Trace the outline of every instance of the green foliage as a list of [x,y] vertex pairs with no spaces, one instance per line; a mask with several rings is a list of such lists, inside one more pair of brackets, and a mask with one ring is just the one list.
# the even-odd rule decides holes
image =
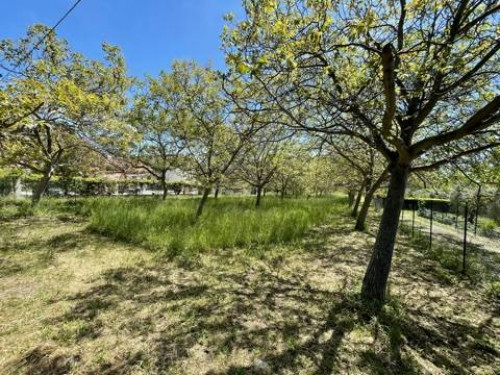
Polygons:
[[488,294],[491,298],[500,299],[500,281],[494,281],[496,282],[492,282],[489,287]]
[[171,200],[164,203],[154,199],[118,199],[112,198],[93,201],[91,211],[91,228],[101,233],[123,240],[143,245],[149,248],[165,252],[170,255],[201,252],[214,249],[282,243],[297,239],[313,226],[326,222],[331,215],[342,211],[342,200],[329,198],[304,200],[299,199],[280,201],[274,198],[268,198],[260,209],[254,209],[251,199],[230,198],[208,201],[206,213],[197,221],[195,220],[196,200]]
[[177,116],[183,116],[183,135],[185,139],[189,173],[203,186],[207,188],[212,187],[221,182],[227,174],[243,145],[243,138],[241,134],[246,126],[246,123],[241,130],[238,122],[231,121],[232,110],[231,103],[222,93],[222,81],[219,73],[211,68],[202,67],[192,62],[175,62],[172,67],[172,79],[177,83],[181,104]]
[[[0,103],[0,123],[3,117],[12,117],[12,113],[8,112],[9,104],[27,98],[33,98],[25,105],[26,109],[32,108],[30,114],[2,133],[2,161],[42,175],[44,182],[36,191],[35,201],[41,197],[56,169],[63,165],[67,175],[70,171],[81,171],[88,162],[89,154],[88,149],[97,147],[98,141],[105,139],[107,135],[113,133],[122,126],[120,115],[126,103],[126,93],[132,81],[127,77],[124,58],[118,48],[104,43],[102,47],[104,60],[93,60],[85,58],[82,54],[72,51],[66,40],[60,38],[45,25],[34,25],[29,28],[26,36],[15,41],[6,39],[0,41],[0,57],[6,65],[16,65],[20,56],[28,57],[18,69],[22,72],[1,88]],[[113,143],[118,143],[126,139],[123,135],[119,139],[113,138]],[[34,53],[27,54],[26,50]]]
[[183,96],[182,83],[185,71],[174,63],[174,71],[170,73],[162,71],[158,78],[148,77],[140,91],[135,95],[133,107],[129,114],[129,121],[135,135],[125,149],[117,151],[133,165],[144,169],[162,184],[163,189],[166,190],[166,176],[167,172],[185,165],[185,136],[189,122],[188,114],[181,106],[185,100]]
[[481,233],[486,236],[491,237],[500,236],[500,225],[494,219],[486,218],[479,218],[478,223],[478,227]]
[[23,200],[17,200],[9,198],[0,198],[0,220],[11,220],[19,218],[28,217],[33,215],[34,213],[32,206],[29,201]]

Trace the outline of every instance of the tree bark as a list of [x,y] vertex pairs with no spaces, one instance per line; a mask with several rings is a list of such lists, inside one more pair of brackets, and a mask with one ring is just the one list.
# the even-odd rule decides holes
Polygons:
[[283,183],[281,187],[280,195],[280,199],[283,200],[285,198],[286,192],[288,185],[288,180],[285,180],[287,181]]
[[198,208],[196,214],[196,218],[198,218],[202,215],[204,207],[210,193],[210,188],[204,188],[202,197],[199,203]]
[[480,203],[481,195],[481,186],[479,183],[476,197],[476,204],[475,215],[474,230],[474,234],[477,235],[478,220],[479,214]]
[[357,194],[356,200],[352,211],[351,214],[352,217],[357,217],[359,207],[361,199],[362,199],[363,192],[365,188],[365,182],[363,182]]
[[45,193],[47,189],[54,170],[53,165],[49,165],[45,170],[42,177],[38,183],[36,188],[33,193],[32,200],[32,204],[34,205],[38,204],[42,197]]
[[255,207],[260,207],[261,203],[262,189],[263,188],[259,186],[258,188],[257,186],[257,194],[256,198]]
[[360,231],[365,230],[365,224],[369,209],[375,193],[377,191],[387,175],[387,172],[384,171],[366,193],[364,201],[358,214],[357,219],[355,226],[355,230]]
[[215,199],[217,199],[219,195],[219,191],[220,191],[219,185],[217,185],[215,189],[214,196]]
[[378,303],[382,303],[386,296],[386,287],[391,265],[393,252],[399,221],[400,214],[403,204],[410,166],[395,165],[391,170],[391,176],[383,212],[376,240],[370,261],[363,280],[361,295],[363,299]]
[[354,203],[355,195],[355,191],[354,191],[350,189],[348,191],[348,206],[351,207]]
[[162,185],[162,200],[166,200],[168,193],[168,188],[166,182],[166,172],[162,172],[161,187]]

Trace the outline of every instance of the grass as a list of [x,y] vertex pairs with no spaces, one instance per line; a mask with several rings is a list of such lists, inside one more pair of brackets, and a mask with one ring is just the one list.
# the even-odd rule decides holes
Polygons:
[[6,221],[29,217],[36,215],[59,215],[60,218],[66,216],[72,217],[76,215],[83,216],[88,216],[91,208],[93,199],[89,198],[68,199],[54,198],[44,198],[35,208],[29,199],[18,199],[7,197],[0,197],[0,220]]
[[[440,234],[434,230],[432,248],[430,247],[428,227],[422,233],[418,221],[412,237],[412,228],[410,223],[406,222],[400,224],[400,233],[404,234],[411,245],[415,249],[422,252],[427,258],[436,261],[445,269],[455,275],[462,274],[475,283],[494,283],[498,281],[499,274],[498,269],[500,261],[500,252],[493,249],[485,249],[476,242],[471,242],[476,239],[471,235],[468,239],[466,250],[465,271],[463,261],[463,240],[461,234],[457,235],[453,232],[450,234]],[[443,277],[448,278],[449,274],[443,273]]]
[[353,220],[341,208],[327,220],[329,224],[306,230],[301,238],[267,247],[258,258],[246,247],[200,252],[197,267],[184,267],[142,247],[88,230],[91,213],[85,201],[77,211],[87,215],[67,213],[64,202],[57,201],[58,208],[37,209],[35,215],[0,221],[0,374],[199,374],[222,375],[271,373],[281,374],[497,374],[500,370],[500,327],[498,285],[475,283],[446,268],[415,245],[402,232],[395,249],[390,286],[390,299],[378,317],[369,317],[357,296],[374,240],[372,228],[366,233],[352,232]]
[[282,200],[267,196],[261,208],[255,209],[252,199],[238,198],[223,198],[209,201],[203,215],[199,220],[195,219],[197,200],[168,200],[164,202],[153,199],[99,199],[91,202],[90,227],[95,231],[120,240],[142,245],[148,248],[161,251],[169,255],[182,255],[187,256],[212,249],[221,249],[285,243],[298,239],[310,228],[327,222],[341,213],[345,202],[345,198],[303,199],[290,199]]

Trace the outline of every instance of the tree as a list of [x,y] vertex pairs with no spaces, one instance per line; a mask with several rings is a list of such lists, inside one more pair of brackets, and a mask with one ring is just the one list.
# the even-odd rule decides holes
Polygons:
[[313,158],[307,146],[301,142],[296,143],[288,141],[281,146],[281,157],[273,178],[271,182],[272,185],[280,195],[280,199],[284,199],[286,195],[291,194],[297,195],[302,194],[312,185],[320,189],[323,185],[318,181],[309,181],[304,177],[311,165]]
[[282,147],[279,131],[266,129],[255,134],[247,144],[242,154],[242,158],[238,161],[238,176],[244,181],[254,188],[256,192],[256,197],[255,206],[260,208],[262,194],[265,187],[269,184],[276,173],[283,159]]
[[187,118],[185,133],[187,158],[190,164],[190,173],[199,181],[203,188],[203,192],[198,207],[196,216],[200,217],[211,190],[222,182],[223,178],[228,174],[239,154],[254,130],[254,123],[235,116],[231,103],[224,94],[222,88],[222,77],[217,71],[199,66],[194,63],[178,62],[173,65],[172,72],[177,78],[182,95],[181,102],[181,110]]
[[36,99],[34,93],[29,93],[25,96],[21,96],[12,89],[12,87],[0,88],[0,131],[12,128],[26,122],[27,119],[42,107],[43,103]]
[[[41,178],[33,195],[33,202],[37,203],[45,192],[53,174],[65,154],[71,150],[82,147],[93,147],[97,138],[109,128],[120,126],[116,116],[123,108],[126,102],[125,94],[130,82],[126,75],[125,62],[118,48],[103,43],[105,63],[99,61],[86,59],[80,54],[71,51],[66,41],[59,38],[44,25],[36,25],[29,28],[27,36],[17,41],[3,40],[0,44],[0,55],[9,65],[16,65],[20,56],[27,56],[18,68],[21,72],[8,82],[6,90],[14,97],[21,98],[35,96],[40,103],[8,132],[4,132],[2,147],[2,156],[14,164],[40,174]],[[31,49],[33,53],[27,54]]]
[[[362,178],[352,212],[352,216],[356,218],[355,230],[361,231],[365,229],[365,224],[370,207],[375,193],[386,179],[388,172],[384,162],[380,154],[373,148],[367,148],[365,143],[355,140],[357,139],[338,136],[334,138],[328,137],[326,139],[333,151],[347,162],[353,168],[358,171]],[[363,193],[365,194],[362,205],[361,203]]]
[[168,172],[180,168],[185,160],[183,153],[186,147],[184,134],[187,120],[181,109],[180,102],[182,95],[177,77],[174,73],[161,72],[158,79],[149,78],[144,91],[136,96],[131,115],[132,125],[139,137],[136,141],[132,143],[131,149],[126,150],[126,155],[133,165],[144,169],[161,183],[163,194],[163,199],[166,199],[168,188],[166,178]]
[[99,176],[102,172],[109,164],[107,159],[99,153],[91,149],[80,147],[75,147],[77,148],[68,149],[63,155],[54,171],[54,176],[58,177],[58,184],[63,190],[65,195],[67,195],[71,192],[77,194],[80,187],[82,179],[90,177]]
[[[499,165],[495,159],[497,156],[494,150],[488,150],[488,151],[478,154],[471,155],[453,163],[454,175],[454,181],[460,185],[461,189],[471,183],[474,188],[474,205],[470,212],[471,215],[470,220],[474,225],[474,232],[476,235],[478,225],[479,213],[482,203],[483,196],[488,185],[495,185],[495,171],[498,171]],[[457,179],[457,174],[459,175]]]
[[[355,137],[374,148],[385,157],[390,175],[386,201],[371,259],[363,281],[362,295],[365,299],[380,302],[384,300],[401,209],[410,172],[438,166],[499,144],[500,96],[498,85],[500,70],[498,54],[500,47],[498,36],[500,4],[494,0],[458,0],[401,1],[391,4],[381,0],[365,2],[314,0],[283,1],[267,0],[244,0],[246,19],[225,30],[224,43],[232,70],[241,76],[239,80],[256,82],[267,92],[269,100],[258,103],[263,110],[268,105],[280,108],[287,117],[289,126],[309,132]],[[240,96],[240,105],[252,110],[257,105],[247,96]]]

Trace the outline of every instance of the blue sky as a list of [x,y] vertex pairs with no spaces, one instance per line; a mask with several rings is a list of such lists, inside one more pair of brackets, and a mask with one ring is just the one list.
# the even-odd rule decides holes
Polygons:
[[[57,30],[59,36],[66,38],[74,50],[79,51],[92,58],[102,58],[100,45],[104,41],[120,46],[126,58],[130,73],[137,76],[148,74],[155,75],[162,69],[168,69],[174,59],[193,59],[204,65],[210,62],[217,68],[224,68],[224,57],[220,47],[220,36],[224,22],[222,16],[228,12],[234,12],[237,16],[242,14],[240,0],[83,0]],[[0,38],[17,38],[25,34],[27,27],[34,23],[42,23],[53,26],[72,4],[75,0],[17,0],[3,2],[0,26]]]

